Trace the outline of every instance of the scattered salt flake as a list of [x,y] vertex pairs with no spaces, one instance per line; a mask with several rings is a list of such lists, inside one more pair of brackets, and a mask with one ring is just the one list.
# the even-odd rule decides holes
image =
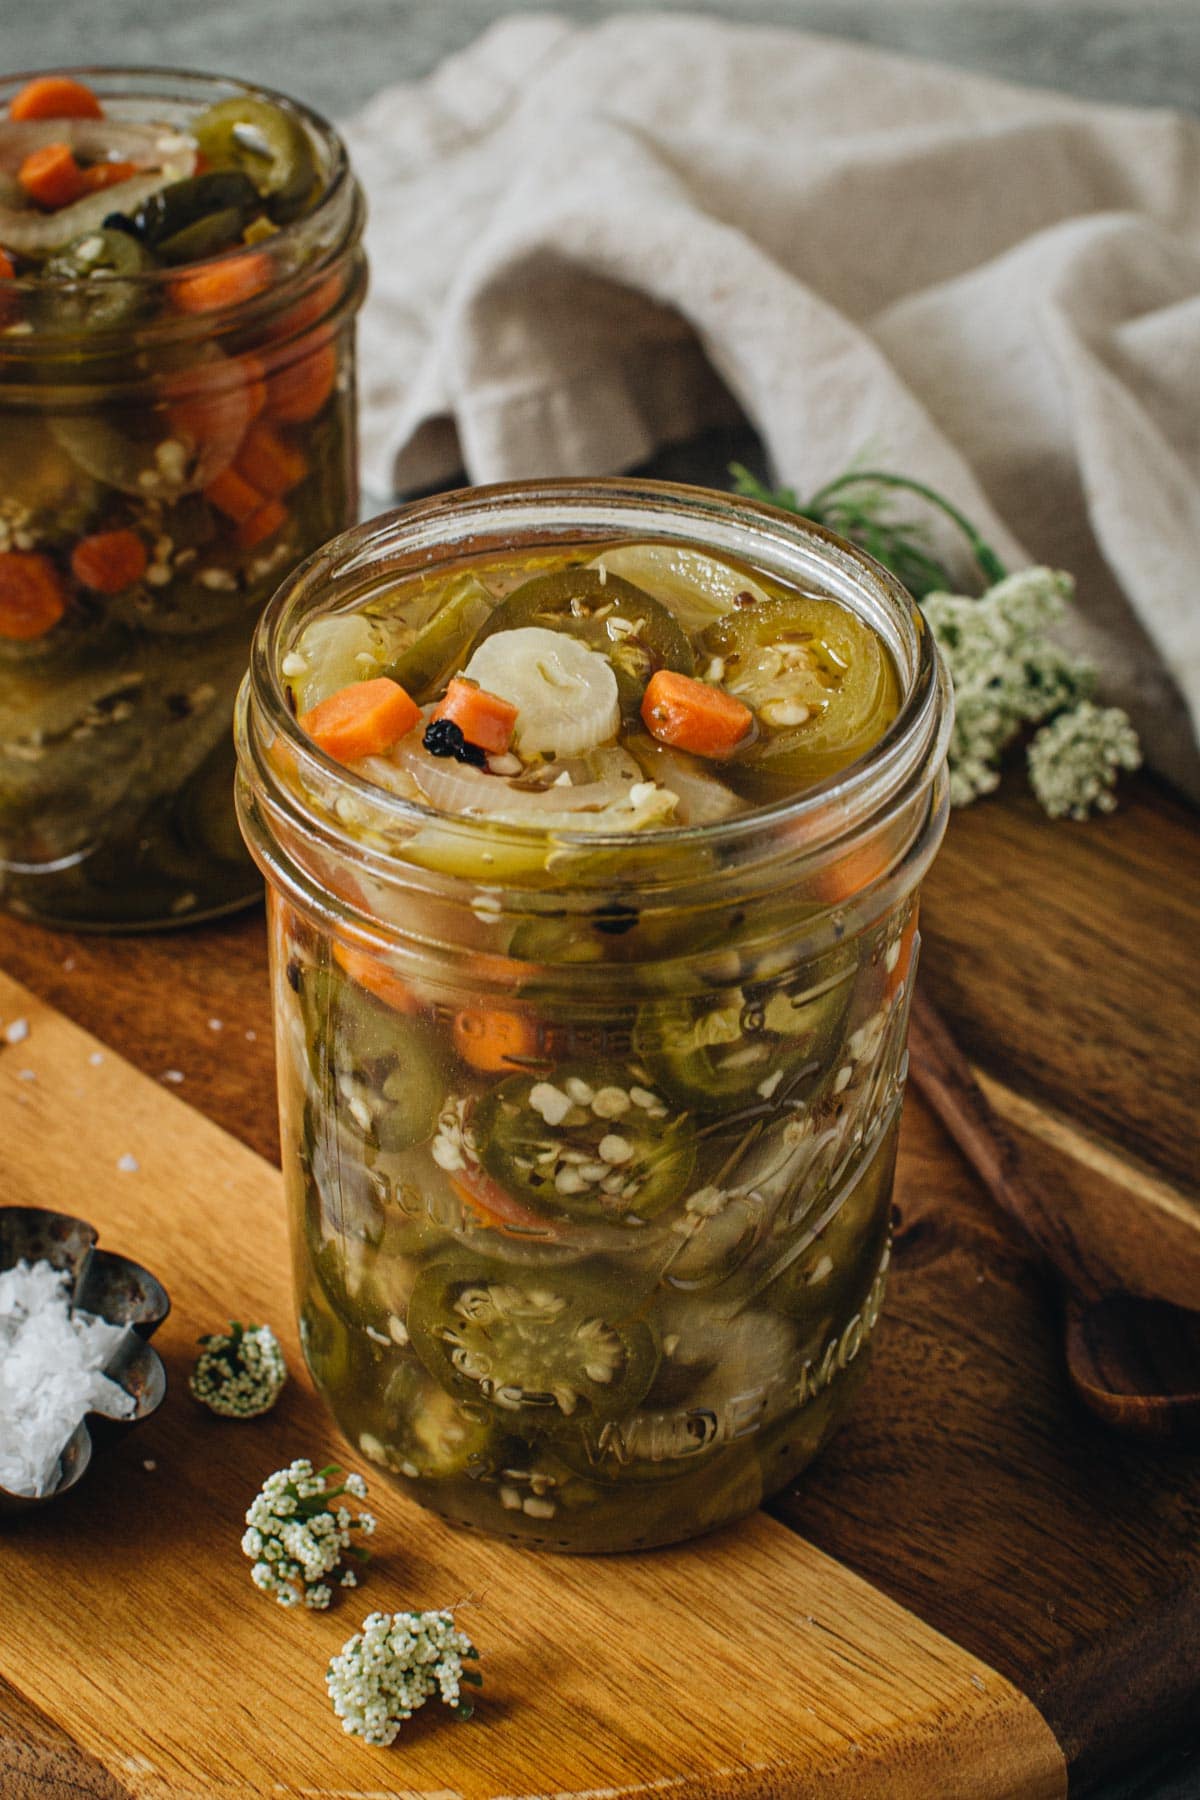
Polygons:
[[24,1082],[32,1082],[36,1080],[36,1072],[28,1067],[19,1071],[18,1075],[18,1079]]
[[155,1472],[158,1466],[156,1460],[152,1459],[145,1459],[143,1462],[143,1467],[146,1472]]
[[22,1017],[12,1020],[4,1029],[4,1037],[7,1044],[15,1045],[26,1040],[30,1034],[30,1030],[27,1020]]
[[73,972],[76,966],[76,958],[69,956],[63,960],[61,966],[63,971],[68,973]]
[[90,1065],[96,1067],[102,1065],[105,1059],[103,1053],[99,1051],[94,1051],[89,1056],[89,1061]]
[[185,1077],[183,1072],[177,1069],[172,1068],[164,1071],[162,1077],[164,1081],[176,1085],[180,1084],[184,1081]]
[[211,1031],[218,1032],[223,1029],[223,1020],[216,1018],[210,1018],[208,1021],[208,1026]]
[[257,1034],[255,1030],[251,1028],[245,1031],[245,1039],[249,1042],[255,1042],[257,1038]]
[[133,1173],[138,1172],[140,1166],[136,1158],[131,1153],[125,1153],[119,1158],[116,1166],[121,1173]]
[[42,1261],[33,1264],[23,1261],[0,1274],[0,1485],[14,1493],[35,1497],[53,1489],[59,1479],[61,1453],[89,1410],[111,1417],[129,1417],[135,1410],[135,1399],[104,1374],[128,1329],[70,1307],[70,1275]]

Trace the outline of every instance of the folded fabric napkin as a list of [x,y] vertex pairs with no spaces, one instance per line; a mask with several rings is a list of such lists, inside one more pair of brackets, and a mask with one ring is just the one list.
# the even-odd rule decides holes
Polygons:
[[1103,692],[1133,713],[1151,763],[1200,800],[1200,758],[1193,732],[1200,708],[1200,119],[1078,102],[810,35],[729,25],[698,16],[625,15],[582,29],[549,15],[513,15],[422,82],[381,92],[345,131],[369,199],[372,287],[360,331],[365,481],[377,493],[438,485],[464,466],[472,480],[618,471],[740,409],[763,437],[778,477],[806,493],[859,458],[932,483],[969,514],[1011,567],[1035,560],[1070,569],[1079,583],[1072,642],[1100,664]]

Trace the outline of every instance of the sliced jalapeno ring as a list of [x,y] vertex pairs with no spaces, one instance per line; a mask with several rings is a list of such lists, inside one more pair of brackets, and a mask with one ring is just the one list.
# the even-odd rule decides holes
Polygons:
[[493,1261],[452,1257],[429,1266],[419,1275],[409,1307],[407,1324],[412,1343],[423,1363],[447,1391],[463,1399],[484,1403],[519,1429],[532,1428],[558,1436],[586,1419],[614,1417],[636,1405],[652,1383],[660,1352],[649,1323],[624,1318],[606,1287],[585,1281],[565,1268],[528,1270]]
[[142,244],[122,231],[103,228],[81,235],[46,261],[42,273],[52,281],[72,284],[57,290],[49,287],[44,298],[55,326],[61,329],[74,326],[107,329],[125,322],[137,312],[145,300],[136,280],[153,262]]
[[704,631],[701,644],[719,666],[721,684],[755,711],[757,731],[754,741],[725,764],[727,777],[741,771],[756,794],[788,793],[826,778],[864,754],[882,735],[898,711],[899,695],[895,672],[882,642],[868,624],[834,602],[812,595],[785,599],[770,599],[733,610]]
[[217,170],[234,169],[245,174],[260,195],[269,198],[273,217],[307,200],[316,179],[315,159],[310,139],[299,118],[271,102],[240,95],[215,104],[197,119],[191,129],[199,150]]
[[514,590],[496,610],[482,634],[530,626],[567,632],[608,657],[615,673],[622,710],[627,718],[636,718],[646,685],[657,669],[666,668],[687,674],[694,674],[694,657],[688,638],[669,610],[659,601],[621,577],[585,567],[574,567],[535,577]]
[[477,1417],[473,1414],[487,1410],[474,1405],[468,1410],[432,1378],[425,1368],[410,1355],[398,1358],[383,1384],[378,1431],[359,1438],[365,1454],[409,1480],[448,1480],[465,1474],[477,1479],[491,1472],[497,1460],[499,1444],[496,1423],[491,1416]]
[[420,702],[430,697],[452,673],[465,664],[470,647],[491,615],[496,603],[490,591],[474,576],[465,574],[448,582],[445,594],[433,615],[412,640],[383,671]]
[[260,195],[249,177],[237,171],[220,170],[170,183],[152,195],[128,217],[128,225],[144,245],[157,251],[179,235],[214,214],[236,212],[242,226],[261,206]]
[[434,1133],[445,1095],[445,1082],[439,1066],[436,1043],[427,1022],[398,1013],[329,969],[305,984],[304,1004],[310,1063],[317,1082],[331,1088],[340,1121],[350,1131],[377,1150],[395,1152],[427,1141]]
[[646,1088],[621,1064],[588,1064],[556,1068],[548,1078],[529,1073],[512,1076],[488,1092],[478,1104],[471,1124],[485,1169],[508,1191],[542,1213],[584,1221],[641,1222],[659,1215],[686,1190],[695,1159],[694,1135],[686,1114],[674,1111],[658,1093]]
[[159,259],[168,264],[184,264],[215,256],[232,247],[242,239],[245,214],[238,207],[229,207],[206,214],[158,243],[156,248]]
[[666,996],[648,1001],[641,1009],[635,1031],[635,1044],[672,1100],[704,1110],[757,1100],[765,1102],[795,1096],[797,1081],[808,1092],[828,1066],[853,992],[854,966],[834,974],[817,991],[776,986],[764,993],[747,986],[708,996]]

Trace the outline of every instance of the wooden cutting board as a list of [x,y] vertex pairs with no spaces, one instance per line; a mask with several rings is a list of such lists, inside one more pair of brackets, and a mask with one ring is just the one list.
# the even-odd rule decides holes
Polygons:
[[[0,1123],[6,1203],[49,1206],[87,1216],[108,1248],[138,1257],[167,1284],[175,1309],[156,1339],[171,1381],[162,1412],[107,1451],[63,1504],[10,1521],[0,1536],[0,1677],[32,1707],[0,1729],[0,1791],[13,1800],[229,1800],[281,1794],[343,1800],[467,1800],[664,1793],[749,1800],[816,1794],[860,1800],[1040,1800],[1066,1792],[1064,1754],[1034,1706],[997,1672],[793,1532],[762,1515],[692,1546],[612,1559],[546,1558],[451,1530],[375,1480],[370,1500],[381,1521],[365,1586],[326,1614],[287,1613],[254,1590],[239,1545],[244,1510],[264,1476],[296,1455],[355,1464],[302,1373],[292,1320],[279,1172],[17,984],[0,976],[0,1020],[26,1019],[30,1035],[0,1055]],[[343,1736],[323,1691],[324,1665],[369,1610],[454,1605],[483,1654],[484,1700],[468,1725],[429,1705],[388,1753]],[[272,1416],[246,1424],[217,1421],[192,1403],[185,1389],[196,1338],[233,1317],[271,1320],[281,1332],[295,1377]]]

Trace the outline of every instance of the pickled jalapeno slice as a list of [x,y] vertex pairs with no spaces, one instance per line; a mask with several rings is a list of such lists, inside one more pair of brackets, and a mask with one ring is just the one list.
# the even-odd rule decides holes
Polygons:
[[628,718],[635,717],[650,676],[662,667],[691,675],[695,660],[688,636],[665,605],[623,578],[594,569],[571,567],[560,571],[537,576],[513,591],[498,608],[486,627],[486,633],[530,627],[566,632],[608,657],[616,677],[622,712]]
[[[359,1434],[359,1446],[365,1455],[411,1480],[448,1480],[462,1474],[477,1478],[492,1468],[497,1431],[492,1419],[474,1417],[411,1356],[398,1360],[382,1385],[379,1428],[386,1433],[386,1440],[368,1430]],[[472,1412],[484,1410],[476,1405]]]
[[[55,327],[63,330],[83,323],[93,328],[108,329],[131,319],[144,306],[144,296],[131,282],[151,266],[151,258],[137,239],[122,231],[103,228],[80,236],[48,259],[42,272],[56,283],[87,283],[87,293],[82,295],[72,287],[48,289],[44,305]],[[96,288],[101,283],[108,284],[102,298],[97,297]]]
[[[150,196],[130,214],[112,218],[112,225],[120,225],[117,235],[130,236],[171,264],[215,253],[236,239],[247,220],[261,207],[258,191],[248,177],[235,171],[206,173],[168,184]],[[237,224],[231,236],[212,244],[206,243],[201,227],[210,219],[232,214]],[[188,233],[197,233],[189,241]]]
[[531,1270],[479,1259],[452,1257],[428,1266],[419,1277],[409,1306],[407,1324],[413,1347],[426,1367],[448,1392],[556,1434],[571,1420],[612,1417],[636,1405],[651,1385],[660,1356],[653,1329],[644,1320],[627,1318],[606,1285],[562,1267]]
[[832,974],[821,988],[749,985],[712,996],[665,996],[646,1001],[640,1011],[634,1041],[673,1101],[705,1111],[754,1100],[775,1101],[794,1096],[798,1081],[810,1088],[830,1064],[853,991],[855,967],[853,962]]
[[695,1160],[694,1135],[688,1118],[621,1064],[583,1063],[558,1067],[547,1078],[532,1074],[513,1075],[485,1094],[474,1112],[473,1129],[484,1167],[503,1187],[544,1214],[577,1220],[639,1223],[659,1215],[685,1192]]
[[735,608],[706,629],[701,640],[712,671],[725,690],[753,709],[758,734],[736,760],[766,792],[791,793],[828,777],[859,757],[882,736],[898,709],[898,693],[894,671],[880,638],[863,620],[831,600],[798,594],[792,598],[761,600]]
[[489,590],[473,576],[465,576],[450,582],[433,617],[389,663],[385,672],[415,698],[421,701],[453,671],[465,663],[470,646],[493,611],[495,602]]
[[277,218],[306,199],[316,178],[312,148],[300,120],[276,104],[248,96],[239,96],[215,104],[197,119],[193,131],[198,147],[214,169],[239,171],[248,178],[256,193],[270,199],[273,216]]
[[324,970],[305,985],[304,997],[314,1075],[332,1087],[339,1118],[380,1150],[397,1152],[432,1138],[446,1092],[432,1029],[422,1020],[400,1014],[332,970]]

